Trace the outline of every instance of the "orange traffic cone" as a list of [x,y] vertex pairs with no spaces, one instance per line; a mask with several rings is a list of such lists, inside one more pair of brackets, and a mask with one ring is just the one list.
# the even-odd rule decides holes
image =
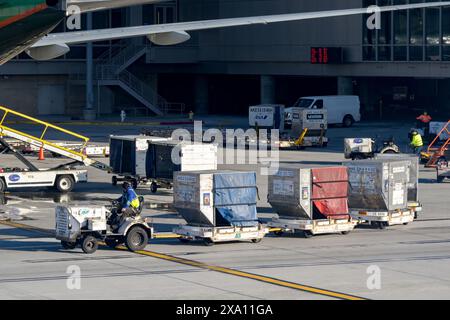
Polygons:
[[45,160],[44,154],[44,150],[42,147],[39,149],[38,160],[40,161]]

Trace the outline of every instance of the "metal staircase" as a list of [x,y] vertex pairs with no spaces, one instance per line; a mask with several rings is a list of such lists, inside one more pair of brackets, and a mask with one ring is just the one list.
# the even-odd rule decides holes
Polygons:
[[[147,45],[123,44],[112,47],[101,55],[96,61],[94,79],[99,86],[114,86],[119,87],[133,97],[153,113],[160,116],[170,113],[181,113],[185,110],[185,105],[180,103],[170,103],[156,92],[153,88],[127,70],[127,68],[138,60],[147,53],[148,47]],[[82,74],[70,76],[73,81],[85,80],[86,76]]]
[[150,110],[158,115],[163,115],[174,112],[182,113],[185,107],[182,103],[170,103],[156,92],[153,88],[127,70],[127,68],[147,53],[148,45],[130,45],[113,48],[104,53],[97,61],[95,79],[99,85],[114,86],[118,86],[132,96]]

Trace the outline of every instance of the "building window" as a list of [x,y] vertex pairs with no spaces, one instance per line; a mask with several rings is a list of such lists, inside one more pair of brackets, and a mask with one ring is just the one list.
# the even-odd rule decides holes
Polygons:
[[[364,27],[362,46],[364,61],[450,61],[450,8],[437,8],[415,9],[381,14],[381,30],[369,30],[366,26],[366,19],[363,19]],[[433,2],[430,0],[366,0],[363,2],[365,6],[376,5],[380,6],[399,5],[428,2]]]
[[154,6],[154,23],[157,24],[164,24],[173,23],[177,22],[177,1],[170,1],[172,2],[163,3],[155,5]]

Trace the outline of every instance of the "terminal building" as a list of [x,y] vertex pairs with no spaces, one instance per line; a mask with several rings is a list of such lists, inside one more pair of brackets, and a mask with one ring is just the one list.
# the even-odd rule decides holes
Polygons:
[[[363,118],[371,119],[404,117],[406,113],[412,116],[426,110],[431,113],[445,117],[450,113],[450,8],[431,8],[381,14],[381,29],[368,29],[367,23],[368,16],[355,16],[250,26],[192,32],[190,41],[170,47],[158,46],[143,38],[95,43],[93,47],[94,79],[90,98],[86,94],[86,45],[73,46],[70,53],[53,61],[37,62],[23,54],[0,68],[0,104],[33,115],[62,115],[80,118],[89,98],[98,115],[118,114],[123,109],[131,116],[176,113],[193,111],[197,114],[217,114],[246,115],[249,106],[262,103],[276,103],[292,106],[299,97],[317,95],[359,95],[361,100]],[[237,17],[339,9],[424,2],[420,0],[326,0],[318,1],[296,0],[177,0],[155,4],[93,13],[93,28],[103,28]],[[63,23],[55,31],[64,31],[65,27]]]

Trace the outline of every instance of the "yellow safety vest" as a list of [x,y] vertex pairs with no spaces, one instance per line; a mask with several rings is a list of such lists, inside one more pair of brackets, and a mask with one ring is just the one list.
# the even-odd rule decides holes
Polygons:
[[418,148],[416,147],[421,147],[423,146],[423,142],[422,138],[420,134],[419,134],[412,136],[412,142],[411,144],[412,146]]

